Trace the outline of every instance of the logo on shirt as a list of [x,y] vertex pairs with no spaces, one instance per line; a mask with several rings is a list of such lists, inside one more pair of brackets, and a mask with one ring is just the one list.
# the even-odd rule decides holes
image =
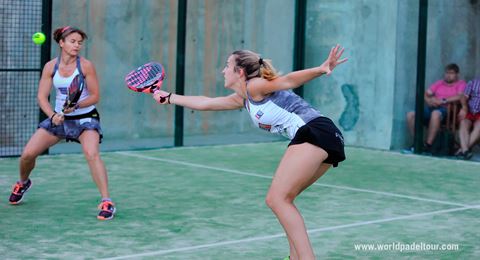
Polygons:
[[272,126],[272,125],[265,124],[259,123],[258,124],[259,128],[264,129],[262,130],[270,131]]
[[59,90],[61,94],[66,95],[67,93],[67,88],[65,87],[66,88],[61,87],[57,89]]
[[263,116],[264,113],[263,112],[259,110],[256,114],[255,116],[258,120],[259,119]]

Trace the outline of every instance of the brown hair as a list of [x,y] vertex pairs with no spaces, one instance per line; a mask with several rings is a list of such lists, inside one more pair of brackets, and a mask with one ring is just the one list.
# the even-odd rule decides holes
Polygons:
[[445,70],[446,71],[452,70],[453,71],[458,74],[460,71],[459,66],[457,64],[453,63],[446,65]]
[[253,52],[248,50],[237,50],[232,53],[235,57],[235,63],[236,65],[234,69],[236,72],[239,67],[245,70],[246,79],[248,80],[256,77],[260,77],[269,80],[273,80],[279,76],[277,72],[273,66],[270,60],[265,60],[261,58],[259,54]]
[[59,40],[64,40],[67,36],[73,33],[77,33],[81,35],[82,39],[84,40],[88,38],[85,32],[77,28],[69,26],[66,26],[55,29],[55,30],[53,34],[53,39],[58,43],[61,41]]

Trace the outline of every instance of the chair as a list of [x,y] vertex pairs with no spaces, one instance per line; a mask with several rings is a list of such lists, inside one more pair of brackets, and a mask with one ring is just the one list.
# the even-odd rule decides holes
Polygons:
[[440,154],[447,155],[453,155],[460,146],[457,137],[457,133],[459,126],[459,122],[458,115],[461,106],[460,102],[456,102],[447,104],[447,116],[446,120],[442,124],[441,129],[439,135],[437,139],[441,139],[440,150]]
[[447,117],[443,126],[444,129],[450,132],[455,135],[458,128],[459,123],[458,120],[458,114],[461,106],[460,102],[452,102],[454,103],[449,103],[447,106]]

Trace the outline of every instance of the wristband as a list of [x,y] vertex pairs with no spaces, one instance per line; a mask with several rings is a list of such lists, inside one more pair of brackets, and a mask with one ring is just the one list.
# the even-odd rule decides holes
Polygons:
[[159,101],[159,102],[163,104],[166,100],[168,104],[172,104],[170,102],[170,98],[172,94],[172,93],[167,94],[169,95],[162,97],[161,95]]
[[54,117],[57,113],[55,111],[50,118],[50,123],[53,124],[53,119]]

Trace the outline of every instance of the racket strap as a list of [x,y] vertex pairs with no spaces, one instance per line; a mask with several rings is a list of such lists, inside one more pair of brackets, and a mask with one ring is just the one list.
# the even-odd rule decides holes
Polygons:
[[170,98],[172,94],[172,93],[167,94],[169,95],[162,97],[161,95],[160,98],[160,103],[164,103],[165,101],[166,99],[167,101],[168,102],[166,103],[171,104],[170,102]]

